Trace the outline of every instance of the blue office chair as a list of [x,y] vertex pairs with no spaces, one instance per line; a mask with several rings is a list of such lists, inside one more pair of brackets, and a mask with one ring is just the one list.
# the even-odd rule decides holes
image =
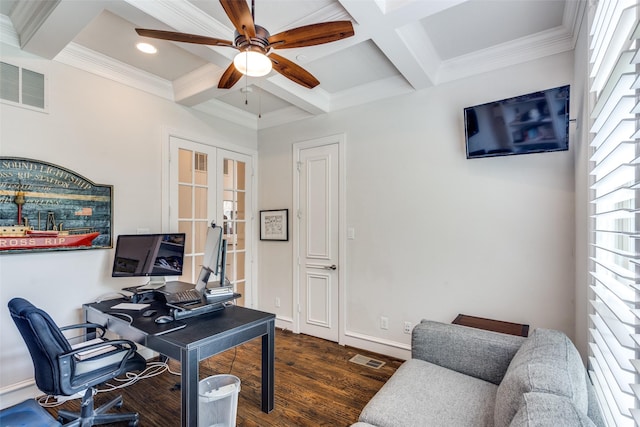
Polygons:
[[72,420],[67,426],[80,426],[85,427],[115,422],[128,421],[130,426],[138,426],[138,413],[106,413],[110,408],[123,406],[121,395],[99,408],[94,408],[95,386],[128,372],[143,370],[146,365],[145,359],[136,352],[137,347],[133,342],[126,340],[109,340],[74,349],[62,332],[66,330],[95,328],[101,338],[106,330],[100,325],[86,323],[59,328],[47,313],[39,309],[23,298],[14,298],[8,304],[11,316],[19,330],[29,350],[34,367],[36,384],[41,391],[50,395],[59,395],[70,396],[82,391],[86,390],[82,399],[80,414],[64,410],[58,410],[59,421]]

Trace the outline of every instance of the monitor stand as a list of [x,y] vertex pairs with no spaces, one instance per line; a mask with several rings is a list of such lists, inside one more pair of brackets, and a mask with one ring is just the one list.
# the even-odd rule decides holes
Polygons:
[[155,290],[165,286],[166,282],[164,275],[159,277],[155,278],[150,278],[149,282],[144,285],[137,288],[137,289],[142,290]]

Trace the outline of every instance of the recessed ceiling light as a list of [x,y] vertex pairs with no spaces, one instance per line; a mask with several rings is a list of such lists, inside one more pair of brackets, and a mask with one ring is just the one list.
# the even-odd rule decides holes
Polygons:
[[136,45],[137,49],[141,51],[148,54],[153,54],[157,53],[157,48],[149,43],[145,43],[141,42]]

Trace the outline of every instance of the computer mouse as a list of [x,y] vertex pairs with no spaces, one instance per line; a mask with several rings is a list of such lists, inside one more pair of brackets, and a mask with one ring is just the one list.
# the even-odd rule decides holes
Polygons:
[[164,315],[160,316],[155,319],[155,323],[162,324],[164,324],[172,322],[174,320],[173,317],[167,315]]
[[149,317],[154,315],[158,312],[155,310],[150,309],[143,312],[142,315],[144,317]]

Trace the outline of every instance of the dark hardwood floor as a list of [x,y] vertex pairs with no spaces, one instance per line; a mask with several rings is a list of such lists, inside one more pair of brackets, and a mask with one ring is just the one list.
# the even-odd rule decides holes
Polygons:
[[[276,364],[275,409],[268,415],[260,410],[261,393],[260,370],[261,340],[257,339],[201,362],[200,367],[200,379],[217,374],[233,374],[241,379],[241,389],[238,400],[237,427],[297,426],[348,426],[356,421],[363,407],[401,364],[400,360],[352,348],[309,336],[294,334],[288,331],[276,330]],[[180,426],[180,390],[176,387],[179,377],[166,372],[158,376],[140,381],[126,388],[116,391],[98,394],[95,398],[97,406],[121,393],[125,403],[121,409],[125,412],[134,411],[140,413],[140,426]],[[382,368],[376,369],[348,362],[357,353],[387,362]],[[61,407],[70,410],[78,410],[79,400],[65,402]],[[179,372],[179,364],[175,361],[170,361],[171,370]],[[60,407],[49,409],[55,415]]]

